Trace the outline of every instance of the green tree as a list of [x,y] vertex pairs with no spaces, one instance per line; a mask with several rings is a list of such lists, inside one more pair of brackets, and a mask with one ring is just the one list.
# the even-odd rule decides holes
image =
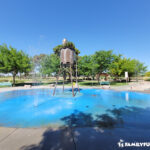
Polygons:
[[60,56],[60,52],[62,48],[63,50],[63,45],[57,45],[57,46],[53,48],[54,53],[58,56]]
[[32,68],[31,58],[26,54],[22,51],[18,51],[18,55],[19,59],[18,60],[20,65],[20,69],[18,71],[21,73],[19,74],[24,73],[26,77],[30,72],[31,72]]
[[61,49],[65,48],[69,48],[75,50],[75,52],[78,56],[80,53],[80,52],[75,46],[73,43],[74,42],[69,42],[69,41],[64,45],[59,45],[53,48],[54,53],[58,56],[60,56],[60,53]]
[[42,60],[46,55],[44,54],[38,54],[40,55],[35,55],[32,59],[32,61],[36,64],[40,64]]
[[0,48],[0,72],[5,73],[12,73],[13,79],[13,86],[15,86],[15,78],[16,76],[19,72],[24,73],[28,73],[30,71],[31,67],[30,58],[22,51],[18,51],[14,48],[10,46],[8,49],[7,45],[1,45]]
[[78,74],[80,75],[84,75],[86,77],[92,76],[93,72],[93,67],[92,56],[90,55],[86,55],[84,56],[80,56],[78,60]]
[[110,66],[109,71],[110,69],[110,72],[112,75],[117,77],[124,76],[125,72],[128,72],[129,76],[130,77],[134,76],[143,75],[145,72],[147,68],[144,64],[145,63],[142,63],[135,59],[126,58],[122,58],[120,54],[119,56],[113,57],[115,58],[111,65]]
[[150,71],[148,72],[146,72],[145,75],[146,77],[150,77]]
[[75,46],[73,42],[67,41],[69,42],[66,42],[63,46],[63,48],[69,48],[75,50]]
[[135,59],[133,59],[135,66],[135,72],[136,76],[141,75],[143,76],[147,70],[147,66],[145,66],[145,64]]
[[122,65],[121,69],[122,67],[122,74],[123,76],[126,71],[127,71],[129,75],[129,77],[136,76],[145,72],[146,70],[146,66],[143,65],[145,64],[138,62],[140,61],[136,61],[138,60],[128,58],[127,60],[127,58],[123,58],[122,61],[123,61]]
[[116,56],[118,55],[114,55],[114,59],[112,63],[110,64],[109,69],[109,73],[114,76],[117,77],[121,76],[122,74],[122,66],[123,62],[122,57],[121,55]]
[[32,61],[32,72],[33,70],[36,74],[38,72],[39,74],[41,67],[41,63],[44,58],[46,55],[44,54],[41,54],[33,56]]
[[59,70],[60,66],[60,61],[59,57],[55,54],[50,54],[52,55],[47,55],[43,58],[45,59],[42,59],[41,64],[41,71],[43,75],[49,75],[49,76],[53,73],[57,74]]
[[97,73],[97,79],[99,83],[99,78],[101,73],[105,73],[109,71],[109,68],[114,59],[114,54],[113,56],[112,50],[106,51],[102,50],[100,51],[96,51],[93,57],[94,58],[93,61],[94,65],[95,63],[94,68],[96,75]]

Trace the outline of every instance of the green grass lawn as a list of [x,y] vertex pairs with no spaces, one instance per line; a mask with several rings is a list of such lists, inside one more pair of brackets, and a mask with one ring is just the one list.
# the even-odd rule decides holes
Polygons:
[[[28,84],[29,85],[33,85],[33,79],[21,79],[21,80],[18,78],[16,78],[16,86],[23,86]],[[84,81],[80,81],[78,82],[80,86],[100,86],[100,85],[97,81],[97,80],[92,81],[90,80],[82,80]],[[56,81],[53,77],[53,79],[46,79],[38,80],[38,83],[34,85],[44,85],[55,84],[55,80]],[[127,85],[125,82],[111,82],[111,86],[120,86]],[[0,82],[12,82],[12,78],[8,77],[10,78],[0,78]],[[58,82],[58,85],[62,85],[63,83],[62,79],[61,81],[60,79]],[[68,82],[65,82],[65,85],[71,86],[71,84],[68,80]],[[3,87],[9,87],[7,86],[2,86]],[[0,87],[1,89],[1,86]]]
[[111,82],[111,86],[121,86],[128,85],[128,83],[124,82]]
[[[96,81],[82,81],[84,82],[79,82],[79,85],[83,86],[81,85],[86,86],[100,86],[100,84]],[[119,86],[128,85],[126,83],[122,82],[111,82],[110,85],[113,86]]]

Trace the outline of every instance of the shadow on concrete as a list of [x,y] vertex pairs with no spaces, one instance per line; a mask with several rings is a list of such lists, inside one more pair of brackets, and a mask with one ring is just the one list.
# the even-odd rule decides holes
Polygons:
[[24,146],[20,149],[23,150],[74,150],[73,140],[71,135],[69,134],[71,133],[69,128],[61,128],[58,130],[56,130],[49,128],[44,132],[42,141],[37,145]]
[[[146,130],[143,129],[145,125],[146,124],[139,124],[142,116],[142,120],[150,113],[150,109],[146,109],[133,107],[126,107],[124,108],[120,108],[108,109],[106,114],[104,114],[93,116],[89,113],[79,112],[81,111],[76,110],[70,115],[64,117],[60,119],[64,122],[64,126],[61,127],[57,130],[47,129],[43,135],[43,139],[42,140],[38,145],[34,145],[26,146],[22,147],[21,150],[77,150],[75,149],[82,150],[108,150],[120,149],[117,144],[122,138],[127,141],[130,142],[138,141],[141,142],[145,140],[149,140],[149,138],[150,130]],[[147,119],[147,127],[150,129],[150,119]],[[139,126],[136,130],[136,127],[134,126],[136,123],[140,125]],[[136,116],[140,117],[135,119],[135,116],[132,114],[139,114]],[[130,147],[127,149],[135,149],[131,147]],[[131,124],[134,122],[135,124]]]

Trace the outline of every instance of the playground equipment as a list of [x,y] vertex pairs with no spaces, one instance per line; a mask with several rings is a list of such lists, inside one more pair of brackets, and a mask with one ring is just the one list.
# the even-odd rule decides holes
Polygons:
[[[54,88],[53,95],[54,97],[57,86],[59,78],[59,77],[62,73],[63,77],[63,93],[64,91],[64,85],[67,75],[68,72],[70,75],[71,82],[72,86],[72,92],[73,98],[76,94],[78,92],[80,92],[78,84],[77,73],[77,57],[75,51],[75,49],[71,48],[66,46],[68,41],[66,40],[68,39],[64,39],[63,42],[63,46],[65,47],[61,49],[60,54],[60,66],[56,81],[55,87]],[[74,92],[73,73],[76,78],[76,83],[77,89],[76,87],[76,93]]]

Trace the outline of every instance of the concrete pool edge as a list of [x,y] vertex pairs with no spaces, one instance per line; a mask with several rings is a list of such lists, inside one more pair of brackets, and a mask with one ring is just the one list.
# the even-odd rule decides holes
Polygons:
[[[98,89],[107,90],[122,91],[136,92],[149,93],[150,93],[150,83],[149,86],[147,89],[142,87],[140,89],[136,89],[136,85],[134,89],[133,90],[134,85],[130,84],[132,85],[117,86],[111,86],[110,88],[107,86],[103,86],[99,87],[93,86],[90,87],[86,86],[80,86],[80,88],[87,89]],[[45,85],[47,86],[41,86],[25,87],[20,86],[18,87],[8,87],[0,88],[0,92],[6,92],[10,91],[23,90],[39,89],[53,89],[54,87],[49,86]],[[65,86],[66,90],[68,88],[71,88],[71,86]],[[57,86],[57,88],[62,88],[62,86]]]

